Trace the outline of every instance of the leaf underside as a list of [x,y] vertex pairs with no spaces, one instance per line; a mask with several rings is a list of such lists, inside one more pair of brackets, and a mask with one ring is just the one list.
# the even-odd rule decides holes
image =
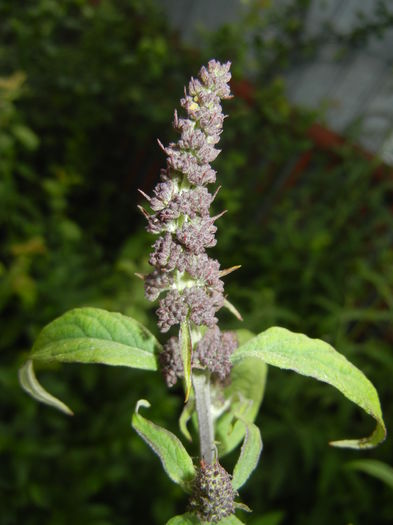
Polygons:
[[257,466],[263,448],[261,436],[259,429],[257,426],[251,423],[243,422],[246,428],[245,438],[242,446],[240,456],[236,464],[233,472],[232,483],[233,488],[236,490],[243,486]]
[[303,375],[312,377],[335,387],[346,397],[360,407],[377,421],[377,427],[371,436],[361,439],[355,439],[334,441],[329,444],[337,447],[356,448],[372,448],[384,440],[387,435],[377,392],[372,384],[363,373],[327,343],[318,339],[312,339],[302,334],[294,333],[286,329],[278,327],[273,327],[251,339],[237,349],[231,358],[235,365],[251,357],[260,359],[270,365],[291,370]]
[[30,358],[19,370],[19,381],[23,389],[38,401],[42,402],[59,410],[68,415],[73,415],[73,412],[65,404],[45,390],[40,384],[37,379],[34,372],[33,363]]

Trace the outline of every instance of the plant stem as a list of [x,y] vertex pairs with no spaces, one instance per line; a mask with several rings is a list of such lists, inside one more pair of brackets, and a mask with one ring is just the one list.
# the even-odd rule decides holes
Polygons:
[[213,462],[214,442],[214,428],[211,413],[210,379],[210,372],[194,370],[192,378],[195,395],[196,410],[198,419],[200,446],[200,456],[206,463],[210,464]]

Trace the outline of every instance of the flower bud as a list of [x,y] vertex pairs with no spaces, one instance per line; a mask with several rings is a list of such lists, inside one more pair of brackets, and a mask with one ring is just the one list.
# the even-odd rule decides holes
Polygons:
[[233,489],[230,474],[217,462],[209,464],[202,461],[195,478],[192,492],[189,504],[190,511],[195,513],[202,522],[216,523],[235,512],[234,500],[238,493]]

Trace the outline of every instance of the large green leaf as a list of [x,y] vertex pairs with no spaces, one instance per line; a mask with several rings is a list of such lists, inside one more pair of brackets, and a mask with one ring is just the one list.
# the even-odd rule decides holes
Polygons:
[[68,407],[43,389],[34,375],[33,362],[99,363],[114,366],[123,366],[148,370],[157,370],[157,354],[161,350],[161,346],[156,339],[145,327],[135,320],[119,313],[115,313],[96,308],[77,308],[66,313],[49,324],[41,331],[32,349],[27,362],[20,370],[19,375],[21,386],[36,399],[59,409],[66,413],[72,413]]
[[181,442],[175,435],[164,428],[157,425],[148,420],[139,414],[140,406],[149,407],[150,403],[145,400],[140,400],[137,404],[135,412],[132,418],[132,425],[135,430],[159,457],[166,472],[171,480],[180,485],[186,492],[190,491],[192,481],[196,473],[192,460]]
[[109,312],[103,309],[86,307],[74,309],[66,313],[49,324],[42,330],[33,346],[30,357],[34,360],[88,363],[100,363],[108,365],[121,366],[151,370],[157,370],[157,361],[156,354],[161,348],[157,340],[142,324],[131,318],[119,313]]
[[[262,360],[256,357],[250,357],[237,361],[234,365],[231,372],[231,382],[224,390],[225,399],[230,402],[228,409],[220,416],[215,425],[219,456],[221,457],[230,452],[241,442],[245,434],[245,426],[243,422],[239,420],[239,415],[245,423],[252,423],[255,419],[262,401],[266,382],[267,366]],[[241,345],[255,336],[247,330],[240,330],[236,332]]]
[[334,386],[348,398],[372,416],[377,421],[377,427],[371,436],[361,439],[335,441],[330,444],[338,447],[359,448],[370,448],[375,446],[386,438],[386,429],[383,419],[378,395],[374,387],[364,374],[326,342],[316,339],[311,339],[302,334],[293,333],[286,329],[278,327],[273,327],[251,339],[236,350],[232,357],[234,365],[250,358],[258,358],[271,365],[286,369],[292,370],[303,375],[309,376]]
[[[198,517],[190,513],[186,513],[186,514],[173,517],[168,521],[166,525],[211,525],[207,522],[203,522],[198,519]],[[231,515],[214,524],[215,525],[239,525],[243,524],[235,515]]]

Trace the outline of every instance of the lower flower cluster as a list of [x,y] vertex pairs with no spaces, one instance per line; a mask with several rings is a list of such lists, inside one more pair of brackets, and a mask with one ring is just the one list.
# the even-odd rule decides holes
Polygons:
[[[229,375],[231,368],[231,362],[230,358],[238,343],[235,333],[231,332],[221,332],[216,325],[212,328],[207,330],[202,338],[195,346],[192,356],[192,367],[206,368],[216,375],[222,381]],[[184,370],[181,355],[180,343],[178,337],[171,337],[165,345],[159,357],[162,371],[166,382],[169,387],[174,386],[179,378],[183,377]]]

